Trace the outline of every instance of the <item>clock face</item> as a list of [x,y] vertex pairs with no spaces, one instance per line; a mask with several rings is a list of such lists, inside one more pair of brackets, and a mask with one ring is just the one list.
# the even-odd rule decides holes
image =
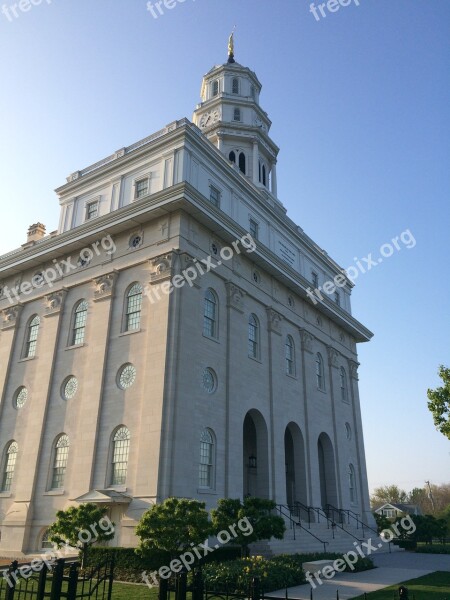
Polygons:
[[219,121],[220,117],[220,112],[216,108],[216,110],[209,112],[205,113],[201,118],[199,123],[201,128],[206,128]]

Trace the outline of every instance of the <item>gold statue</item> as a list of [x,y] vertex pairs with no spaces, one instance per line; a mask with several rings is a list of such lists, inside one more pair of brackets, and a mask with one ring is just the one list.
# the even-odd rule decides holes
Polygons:
[[233,56],[234,54],[234,29],[229,38],[228,45],[228,54],[229,56]]
[[234,57],[234,34],[236,27],[235,25],[229,38],[228,45],[228,63],[233,63],[235,62]]

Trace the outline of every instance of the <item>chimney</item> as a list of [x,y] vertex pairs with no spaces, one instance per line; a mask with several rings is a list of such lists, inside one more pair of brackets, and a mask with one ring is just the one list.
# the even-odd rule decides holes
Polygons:
[[41,223],[38,223],[31,225],[28,230],[27,243],[36,242],[43,238],[45,236],[46,230],[46,226]]

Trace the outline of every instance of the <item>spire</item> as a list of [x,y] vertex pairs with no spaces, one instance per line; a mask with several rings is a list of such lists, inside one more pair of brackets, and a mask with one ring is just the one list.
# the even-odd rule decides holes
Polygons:
[[236,26],[234,26],[233,30],[229,38],[228,45],[228,61],[226,61],[230,64],[235,63],[234,56],[234,32],[236,28]]

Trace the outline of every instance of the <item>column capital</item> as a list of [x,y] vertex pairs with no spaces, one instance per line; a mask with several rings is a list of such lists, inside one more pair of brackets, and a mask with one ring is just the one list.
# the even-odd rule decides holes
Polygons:
[[302,343],[302,350],[304,351],[312,354],[313,352],[312,346],[313,342],[313,335],[306,330],[301,328],[299,329]]

